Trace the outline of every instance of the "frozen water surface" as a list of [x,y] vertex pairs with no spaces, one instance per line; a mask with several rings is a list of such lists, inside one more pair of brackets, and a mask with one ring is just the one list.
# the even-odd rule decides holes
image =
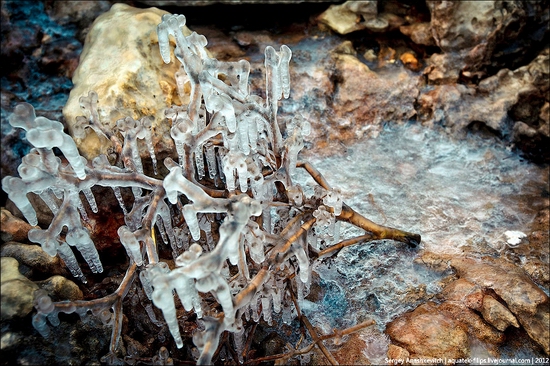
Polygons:
[[[376,138],[356,142],[347,147],[347,153],[321,157],[307,151],[302,158],[311,162],[325,177],[331,186],[341,188],[346,203],[374,222],[422,234],[421,249],[439,253],[461,254],[465,245],[480,253],[497,253],[512,245],[530,245],[524,240],[510,242],[509,232],[527,233],[534,216],[542,207],[543,196],[548,194],[548,168],[542,168],[525,161],[496,140],[473,137],[454,139],[443,133],[414,124],[388,127]],[[375,319],[381,328],[398,315],[424,302],[425,296],[441,291],[437,283],[442,275],[434,273],[423,266],[413,263],[419,249],[410,249],[404,244],[391,241],[378,241],[348,247],[333,257],[317,264],[315,268],[327,290],[339,286],[342,290],[326,294],[320,308],[311,308],[321,323],[323,317],[329,317],[325,326],[344,326],[371,318]],[[362,234],[360,230],[342,225],[342,238]],[[313,180],[300,169],[296,178],[304,186]]]

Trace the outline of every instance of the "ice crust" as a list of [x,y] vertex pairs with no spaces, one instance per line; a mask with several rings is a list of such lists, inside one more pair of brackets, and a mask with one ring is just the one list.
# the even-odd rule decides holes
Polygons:
[[[392,222],[398,227],[406,227],[423,234],[421,247],[432,252],[460,255],[467,246],[476,252],[491,252],[497,255],[514,245],[530,245],[524,238],[519,241],[541,207],[540,198],[547,189],[549,169],[528,163],[500,142],[486,140],[474,136],[458,139],[447,136],[444,132],[426,128],[412,122],[406,125],[386,127],[377,138],[356,141],[346,146],[346,153],[326,157],[311,151],[306,152],[307,157],[327,179],[338,183],[344,201],[378,222]],[[345,248],[334,257],[313,266],[320,275],[328,293],[320,307],[315,308],[316,317],[323,327],[342,325],[342,319],[349,319],[352,324],[371,316],[381,329],[398,314],[413,308],[418,304],[407,300],[406,292],[424,287],[429,294],[438,292],[437,282],[441,277],[412,262],[415,252],[396,242],[375,241],[367,244]],[[311,193],[311,178],[298,170],[297,181],[305,187],[306,195]],[[352,226],[342,225],[342,237],[361,233]],[[336,291],[328,285],[342,289]],[[351,169],[340,169],[347,165]]]

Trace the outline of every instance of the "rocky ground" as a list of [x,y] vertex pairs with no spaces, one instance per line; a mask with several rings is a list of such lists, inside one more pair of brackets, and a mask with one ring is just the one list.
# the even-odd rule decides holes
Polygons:
[[[251,64],[251,94],[264,91],[263,48],[286,44],[294,51],[291,65],[292,95],[280,107],[282,116],[299,112],[313,124],[307,147],[316,157],[346,156],[357,142],[376,139],[388,125],[414,124],[458,142],[473,137],[510,153],[510,157],[540,172],[523,182],[509,206],[531,218],[521,227],[526,236],[516,243],[509,237],[506,250],[456,236],[461,254],[435,250],[433,243],[410,255],[415,264],[440,275],[437,291],[411,287],[403,298],[412,308],[394,316],[385,329],[356,334],[332,351],[340,363],[378,363],[387,358],[448,358],[530,356],[549,357],[549,203],[548,176],[550,125],[548,23],[550,15],[549,2],[492,1],[434,2],[390,0],[340,3],[245,4],[220,4],[175,8],[171,2],[153,4],[172,13],[186,14],[188,28],[207,37],[209,53],[220,60],[248,60]],[[2,177],[15,174],[21,158],[29,149],[23,134],[7,125],[7,118],[17,103],[25,101],[34,105],[39,115],[62,121],[71,133],[79,113],[78,98],[91,87],[98,92],[103,113],[114,120],[120,115],[157,115],[154,140],[160,156],[172,150],[161,113],[168,104],[180,102],[172,76],[176,69],[162,68],[152,56],[156,43],[142,42],[153,38],[160,13],[120,6],[108,13],[112,1],[21,3],[2,1],[2,56],[8,66],[2,70]],[[108,330],[96,331],[95,337],[86,336],[94,325],[68,317],[60,322],[58,347],[63,348],[62,357],[31,327],[32,293],[36,288],[46,288],[55,299],[89,299],[112,288],[117,279],[107,274],[90,287],[75,284],[58,258],[50,258],[25,238],[30,226],[20,219],[2,191],[2,208],[2,343],[3,363],[97,363],[109,340]],[[160,329],[150,322],[139,325],[135,319],[148,319],[144,311],[126,320],[128,326],[142,329],[124,332],[124,347],[148,362],[170,338],[165,327]],[[112,257],[112,267],[124,266],[124,254],[112,246],[108,220],[118,220],[116,215],[103,219],[96,233],[103,254]],[[266,328],[256,334],[257,356],[284,352],[284,339]],[[495,154],[490,152],[478,163],[494,167],[499,185],[513,186],[515,177],[494,166]],[[84,156],[92,157],[103,151],[101,142],[92,135],[79,142]],[[415,179],[421,173],[413,160],[397,160],[401,178]],[[129,34],[125,53],[119,54],[109,41]],[[439,205],[423,208],[439,220],[444,209]],[[143,10],[151,5],[137,1],[128,4]],[[324,363],[323,355],[313,354],[311,362]],[[38,221],[48,223],[47,209]],[[480,229],[464,223],[464,231]]]

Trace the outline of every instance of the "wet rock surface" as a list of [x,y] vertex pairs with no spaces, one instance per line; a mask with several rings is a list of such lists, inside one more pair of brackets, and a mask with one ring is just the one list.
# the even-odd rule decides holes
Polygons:
[[[313,131],[308,144],[317,157],[315,164],[336,187],[348,182],[345,199],[377,222],[389,222],[421,232],[426,251],[417,257],[416,251],[382,242],[378,248],[346,249],[317,269],[321,276],[318,307],[307,303],[303,309],[322,332],[329,333],[332,327],[346,326],[344,314],[355,314],[347,319],[361,321],[374,316],[379,323],[378,334],[388,333],[393,343],[370,349],[364,335],[354,335],[343,349],[333,348],[340,362],[374,362],[383,348],[388,358],[425,357],[466,357],[480,351],[490,357],[502,357],[507,349],[537,355],[549,354],[549,229],[548,182],[550,103],[548,96],[548,4],[544,2],[433,2],[369,1],[362,8],[352,2],[346,5],[312,5],[303,16],[289,15],[291,21],[248,25],[241,16],[220,15],[210,8],[210,18],[190,9],[188,25],[208,38],[211,55],[223,60],[247,59],[251,64],[251,93],[264,89],[263,50],[267,45],[287,44],[292,50],[292,95],[280,105],[282,114],[301,113],[312,122]],[[10,128],[6,118],[18,102],[26,101],[37,107],[37,114],[68,123],[62,113],[87,33],[97,16],[109,10],[112,2],[35,3],[28,8],[14,6],[16,2],[2,2],[2,55],[9,65],[2,72],[2,176],[17,175],[16,168],[28,148],[23,134]],[[26,244],[25,233],[30,228],[2,211],[2,269],[19,267],[15,276],[18,301],[9,313],[24,317],[16,322],[4,321],[4,281],[2,292],[2,351],[12,359],[30,363],[40,360],[58,364],[73,359],[98,363],[108,344],[108,330],[92,339],[86,335],[100,329],[70,318],[57,327],[63,356],[31,329],[32,298],[27,294],[40,286],[59,299],[92,296],[54,274],[71,278],[59,260],[42,254],[38,246]],[[124,346],[146,355],[156,340],[140,338],[140,332],[156,334],[157,339],[170,336],[150,322],[140,325],[124,319],[135,330],[125,333]],[[116,233],[106,230],[117,215],[93,217],[95,240],[104,249],[117,246]],[[271,336],[269,354],[285,352],[285,336]],[[518,245],[507,242],[503,232],[518,229],[527,235]],[[412,129],[392,130],[393,125],[417,120]],[[49,210],[42,204],[40,222],[48,222]],[[514,336],[527,340],[527,344],[515,344]],[[108,210],[114,197],[101,203]],[[92,145],[89,155],[97,154],[97,145]],[[164,90],[176,90],[168,80]],[[334,155],[342,156],[342,160],[325,159]],[[425,161],[420,151],[434,159]],[[130,296],[135,305],[140,294]],[[154,73],[143,77],[154,79],[159,75]],[[158,110],[158,104],[142,107]]]
[[420,306],[413,311],[402,316],[387,325],[387,331],[394,342],[406,349],[410,352],[412,358],[467,358],[469,354],[468,334],[458,321],[450,317],[446,316],[438,310],[435,304],[429,302]]
[[532,339],[537,343],[546,354],[550,353],[549,345],[550,337],[548,325],[550,320],[550,305],[548,295],[536,285],[522,269],[501,258],[487,257],[476,258],[466,257],[455,257],[426,253],[422,257],[422,262],[432,266],[450,266],[455,270],[459,280],[453,282],[441,293],[440,298],[460,304],[477,311],[482,315],[485,321],[499,331],[505,331],[510,325],[517,328],[521,325]]

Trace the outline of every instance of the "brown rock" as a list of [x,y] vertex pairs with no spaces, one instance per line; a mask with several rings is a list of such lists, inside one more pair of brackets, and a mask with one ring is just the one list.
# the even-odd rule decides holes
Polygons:
[[65,265],[58,256],[52,257],[43,251],[41,247],[38,245],[23,244],[15,242],[8,242],[1,246],[1,257],[11,257],[16,259],[20,263],[28,267],[34,271],[51,274],[66,274]]
[[503,305],[491,296],[486,294],[483,299],[483,305],[481,311],[483,316],[485,320],[491,324],[500,331],[504,331],[508,326],[512,325],[517,328],[520,328],[517,320],[511,312]]
[[433,46],[435,45],[435,41],[432,34],[431,27],[430,23],[426,22],[421,23],[416,23],[409,25],[403,25],[399,28],[402,33],[407,36],[410,37],[413,42],[420,45]]
[[407,350],[401,347],[397,346],[393,344],[390,344],[388,350],[387,355],[388,359],[394,360],[393,364],[399,364],[404,365],[407,359],[409,358],[410,354]]
[[62,276],[53,276],[43,281],[34,282],[41,288],[46,291],[48,295],[52,297],[53,301],[58,301],[67,300],[74,301],[83,299],[83,293],[76,284],[72,281]]
[[5,208],[1,207],[0,210],[0,230],[1,240],[5,242],[12,241],[26,241],[28,232],[32,227],[31,225],[24,221],[12,215],[12,213]]
[[[364,351],[366,345],[364,340],[356,332],[348,336],[340,348],[332,352],[334,357],[338,362],[339,364],[346,365],[356,365],[367,364],[370,360],[365,356]],[[325,360],[322,362],[326,362]]]
[[419,78],[412,78],[404,69],[397,69],[381,76],[372,71],[364,64],[355,57],[350,55],[335,55],[336,78],[339,82],[335,86],[336,93],[333,98],[333,106],[336,116],[335,120],[339,121],[341,127],[351,129],[357,137],[369,132],[369,129],[375,128],[385,121],[402,122],[411,119],[416,113],[414,105],[418,91]]
[[492,289],[506,304],[509,310],[513,313],[532,339],[542,346],[546,353],[550,355],[550,330],[548,326],[550,322],[550,302],[548,297],[525,273],[522,269],[502,259],[487,258],[482,261],[468,258],[451,258],[451,265],[460,277],[481,286]]
[[539,211],[533,222],[528,238],[529,244],[519,246],[512,251],[515,253],[529,260],[518,263],[529,275],[535,282],[544,288],[550,287],[550,266],[547,264],[550,257],[550,248],[548,244],[550,241],[550,234],[548,229],[550,226],[550,211],[548,205],[548,198],[543,205],[546,206]]
[[[340,5],[332,5],[318,17],[318,21],[340,34],[347,34],[358,30],[365,29],[366,25],[362,23],[361,15],[354,9],[350,9],[350,4],[353,8],[353,2],[350,1]],[[376,10],[376,2],[370,1],[366,3],[374,3],[375,8]]]
[[[174,74],[179,68],[180,64],[174,57],[169,65],[165,65],[160,55],[156,30],[157,25],[161,22],[161,16],[167,12],[156,8],[138,9],[118,2],[107,12],[98,17],[94,22],[87,36],[78,67],[73,76],[74,85],[63,111],[64,116],[69,126],[69,131],[73,131],[76,121],[76,117],[84,114],[80,107],[79,97],[86,96],[91,89],[99,95],[99,114],[101,122],[110,130],[114,127],[117,120],[129,116],[137,120],[145,116],[153,116],[153,142],[158,153],[173,149],[173,142],[169,135],[170,123],[165,123],[164,110],[172,105],[181,103],[176,89]],[[82,155],[89,159],[106,152],[110,144],[102,140],[94,132],[89,132],[84,139],[76,139]],[[187,28],[186,34],[191,34]]]
[[448,284],[443,290],[440,295],[443,299],[463,304],[469,308],[475,310],[480,310],[482,306],[484,294],[481,288],[464,279],[460,278]]
[[[431,67],[427,69],[428,79],[435,84],[456,82],[460,74],[467,78],[483,78],[487,73],[489,66],[494,70],[510,65],[517,67],[530,61],[527,54],[533,46],[539,47],[540,39],[536,40],[526,35],[538,32],[542,35],[548,32],[547,23],[547,16],[541,16],[545,11],[537,5],[533,8],[520,1],[505,2],[497,1],[459,1],[455,2],[427,2],[431,17],[429,29],[435,40],[436,45],[443,51],[439,54],[434,54],[430,60]],[[412,35],[413,29],[403,28],[403,33]],[[421,45],[426,43],[424,39],[416,39]],[[421,27],[416,24],[410,27]]]
[[420,306],[413,311],[404,314],[387,325],[386,331],[394,343],[403,347],[413,354],[436,358],[464,358],[469,356],[469,346],[468,335],[464,325],[453,319],[438,311],[436,303],[429,302]]
[[495,357],[498,353],[496,346],[504,342],[505,340],[505,335],[500,331],[488,324],[475,312],[468,308],[463,304],[458,303],[451,301],[446,301],[438,306],[438,310],[446,314],[451,318],[454,319],[467,326],[469,335],[477,338],[485,344],[494,346],[489,349],[494,353]]
[[[540,101],[542,97],[541,90],[547,90],[543,84],[550,76],[548,68],[549,56],[548,52],[543,52],[528,65],[513,71],[503,69],[493,76],[482,80],[477,88],[460,84],[438,86],[421,94],[418,100],[419,109],[418,115],[425,125],[441,124],[455,132],[464,130],[473,123],[480,123],[492,130],[496,131],[505,136],[509,128],[510,114],[517,104],[526,102],[541,105]],[[517,127],[514,139],[520,143],[523,135],[527,139],[533,139],[535,134],[541,141],[545,141],[545,124],[541,124],[538,128],[528,129]],[[540,108],[535,110],[538,117]],[[435,55],[431,57],[443,57]]]

